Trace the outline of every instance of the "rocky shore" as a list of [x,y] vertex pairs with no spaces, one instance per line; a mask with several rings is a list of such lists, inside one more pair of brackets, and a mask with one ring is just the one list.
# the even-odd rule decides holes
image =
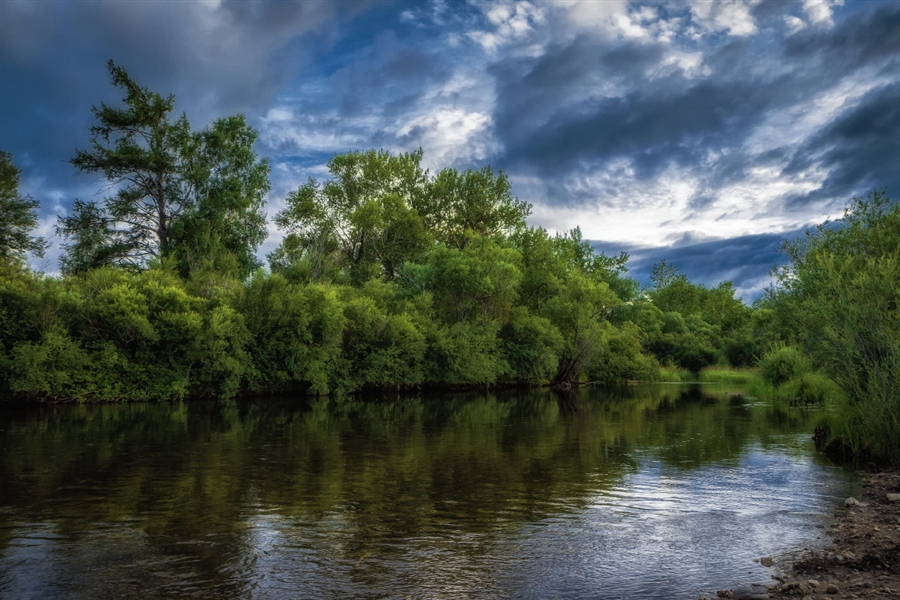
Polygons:
[[[836,516],[836,521],[829,532],[830,544],[823,550],[809,551],[791,565],[777,565],[769,556],[759,559],[764,566],[782,567],[787,576],[773,575],[772,582],[719,591],[717,598],[740,600],[834,600],[847,599],[870,600],[900,600],[900,470],[867,474],[863,480],[863,494],[861,498],[848,498],[845,503],[846,511]],[[701,600],[710,598],[700,595]]]

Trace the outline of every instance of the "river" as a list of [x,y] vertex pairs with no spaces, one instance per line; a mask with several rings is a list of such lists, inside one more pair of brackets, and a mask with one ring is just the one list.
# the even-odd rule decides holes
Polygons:
[[763,556],[786,557],[823,542],[827,519],[855,489],[854,476],[816,453],[809,438],[818,413],[752,401],[717,386],[637,385],[608,390],[587,387],[563,394],[547,390],[341,399],[279,398],[169,404],[61,406],[0,404],[0,598],[22,598],[495,598],[688,599],[743,583],[768,580],[771,572],[753,560]]

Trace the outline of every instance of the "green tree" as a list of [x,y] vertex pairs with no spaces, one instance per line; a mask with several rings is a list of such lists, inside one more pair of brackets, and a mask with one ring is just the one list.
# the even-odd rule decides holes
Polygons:
[[0,150],[0,259],[8,260],[23,261],[26,253],[31,253],[37,256],[43,256],[46,244],[42,238],[32,236],[32,232],[37,224],[37,209],[40,203],[30,197],[20,195],[19,189],[21,170],[12,163],[12,154]]
[[831,422],[831,434],[858,451],[874,454],[900,464],[900,285],[900,204],[891,201],[884,192],[874,191],[864,198],[854,198],[837,223],[824,223],[798,240],[784,245],[789,262],[776,272],[777,284],[770,294],[773,305],[793,327],[797,339],[816,367],[823,368],[845,393]]
[[218,120],[209,128],[194,133],[185,114],[173,120],[174,96],[165,96],[138,85],[121,66],[107,62],[113,85],[125,92],[124,108],[102,104],[92,110],[98,122],[91,129],[91,148],[78,150],[71,162],[80,172],[102,175],[116,193],[100,202],[76,202],[72,215],[59,219],[57,231],[70,240],[64,247],[63,272],[74,273],[105,264],[142,268],[153,258],[176,255],[186,273],[206,259],[220,260],[223,253],[229,255],[245,275],[255,266],[254,250],[265,237],[265,221],[261,212],[264,196],[269,189],[267,161],[258,159],[251,149],[257,135],[240,115]]
[[419,197],[415,206],[429,230],[435,232],[437,239],[461,249],[466,246],[473,235],[484,237],[507,236],[525,227],[525,219],[531,212],[531,205],[513,197],[508,177],[503,172],[495,174],[489,166],[477,171],[469,170],[462,172],[449,168],[443,170],[428,184],[428,193]]
[[884,192],[874,191],[864,198],[854,198],[841,219],[834,223],[824,223],[798,240],[784,245],[789,262],[776,271],[777,285],[770,293],[771,304],[791,326],[798,342],[817,367],[822,368],[840,386],[846,398],[835,410],[837,417],[831,421],[831,434],[858,451],[867,452],[900,463],[900,284],[900,205],[891,201]]
[[430,252],[423,265],[410,265],[410,281],[413,289],[430,293],[439,320],[446,323],[477,321],[504,320],[518,294],[518,285],[521,279],[520,257],[516,250],[479,236],[472,239],[471,243],[462,250],[442,244],[438,245]]
[[664,260],[657,263],[652,266],[650,279],[657,291],[666,288],[679,281],[683,282],[687,282],[687,277],[683,274],[674,266]]
[[377,275],[392,280],[406,261],[420,257],[430,246],[432,240],[415,208],[420,203],[425,190],[427,175],[421,165],[422,151],[393,156],[385,151],[370,150],[334,156],[328,163],[331,180],[322,185],[313,179],[287,197],[285,209],[276,215],[275,222],[287,234],[283,243],[269,258],[274,271],[283,271],[303,261],[312,278],[318,279],[346,268],[353,283],[359,285]]
[[568,276],[558,295],[549,299],[541,309],[540,314],[548,319],[561,333],[563,340],[555,381],[560,382],[577,381],[604,356],[608,349],[608,334],[610,326],[607,320],[614,308],[620,304],[620,300],[605,282],[599,282],[579,272],[574,272]]

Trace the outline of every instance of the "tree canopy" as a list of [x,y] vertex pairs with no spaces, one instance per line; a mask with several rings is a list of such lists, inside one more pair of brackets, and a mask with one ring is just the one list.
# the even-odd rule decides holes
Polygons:
[[793,342],[799,345],[818,367],[825,369],[844,392],[844,403],[836,407],[843,416],[835,421],[832,434],[859,450],[900,462],[900,284],[900,204],[891,201],[884,192],[874,191],[864,198],[854,198],[841,219],[833,223],[825,223],[783,247],[790,261],[776,272],[777,286],[770,291],[770,300]]
[[19,191],[21,170],[13,164],[12,154],[0,150],[0,217],[0,259],[20,261],[24,260],[26,253],[31,253],[37,256],[43,256],[47,244],[42,238],[33,236],[32,231],[37,226],[39,202],[28,196],[22,196]]
[[265,218],[262,212],[264,197],[269,188],[267,161],[258,159],[251,149],[257,135],[240,114],[215,121],[209,128],[193,132],[185,114],[173,119],[174,97],[162,95],[137,84],[122,66],[107,62],[113,85],[126,93],[121,108],[104,104],[92,109],[97,122],[91,129],[90,148],[77,150],[71,162],[80,172],[103,175],[113,194],[100,201],[77,201],[71,215],[59,219],[57,231],[68,239],[62,261],[63,272],[74,273],[107,264],[141,269],[153,258],[175,257],[184,273],[196,269],[203,260],[221,260],[228,255],[238,271],[245,275],[257,265],[254,252],[265,237]]

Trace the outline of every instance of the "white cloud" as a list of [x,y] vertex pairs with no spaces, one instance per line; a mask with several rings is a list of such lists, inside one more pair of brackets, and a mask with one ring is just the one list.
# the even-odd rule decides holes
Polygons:
[[784,19],[789,35],[792,35],[804,29],[808,26],[805,21],[795,16],[791,15],[786,15]]
[[492,154],[497,148],[490,133],[492,122],[491,115],[480,112],[468,112],[461,109],[443,108],[408,119],[404,119],[396,133],[401,137],[411,136],[411,143],[407,144],[406,151],[422,146],[426,151],[424,159],[428,167],[437,167],[451,165],[462,159],[467,161],[484,159]]
[[803,7],[804,12],[812,24],[829,27],[834,26],[832,8],[834,6],[843,6],[844,0],[804,0]]
[[349,118],[339,116],[336,112],[332,114],[317,114],[299,113],[285,107],[273,108],[260,120],[259,133],[260,142],[266,146],[280,151],[297,153],[312,152],[341,152],[368,146],[368,142],[373,132],[380,128],[380,122],[376,116]]
[[557,6],[565,10],[567,18],[572,25],[581,29],[615,30],[618,17],[628,14],[628,2],[624,0],[614,0],[599,2],[592,0],[572,0],[558,3]]
[[493,4],[481,4],[481,9],[490,25],[494,26],[492,30],[479,30],[468,32],[468,37],[479,44],[486,52],[495,53],[508,44],[526,39],[534,30],[534,25],[539,25],[545,22],[544,10],[526,1],[518,2],[504,2]]
[[[673,165],[652,179],[640,179],[628,158],[620,158],[587,168],[553,196],[550,189],[536,178],[513,177],[512,181],[520,197],[534,205],[531,222],[554,232],[562,232],[580,226],[585,238],[629,245],[660,247],[688,239],[694,243],[701,237],[708,239],[790,231],[828,217],[833,207],[825,200],[819,206],[805,207],[803,214],[789,215],[781,205],[782,198],[817,190],[828,173],[813,169],[809,173],[787,176],[781,173],[780,167],[757,167],[748,170],[744,177],[728,185],[714,187],[708,179],[708,170],[705,166],[685,167]],[[555,199],[560,196],[584,199],[579,205],[562,207],[546,203],[546,198]],[[699,195],[709,199],[699,204],[694,201]]]
[[890,84],[893,80],[887,77],[878,77],[876,71],[864,70],[840,81],[833,87],[811,94],[806,100],[781,109],[770,111],[743,143],[743,148],[755,156],[770,150],[786,147],[797,147],[845,111],[857,104],[861,98],[871,91],[884,85]]
[[745,36],[757,33],[757,27],[750,10],[752,6],[757,4],[762,0],[695,0],[691,5],[691,11],[694,22],[712,32],[726,31],[732,36]]

